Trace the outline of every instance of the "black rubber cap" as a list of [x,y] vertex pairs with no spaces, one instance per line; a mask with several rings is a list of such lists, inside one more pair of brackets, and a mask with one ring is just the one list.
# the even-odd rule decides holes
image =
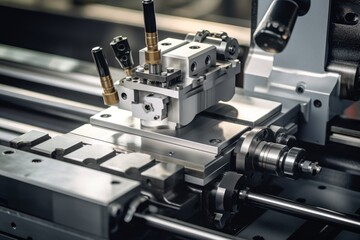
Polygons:
[[145,28],[145,32],[152,33],[157,31],[155,15],[154,4],[153,0],[144,0],[142,1],[143,7],[143,11]]
[[97,46],[98,47],[94,47],[91,51],[93,58],[94,61],[97,67],[98,72],[100,77],[102,77],[109,76],[110,74],[109,67],[104,55],[103,50],[101,47]]

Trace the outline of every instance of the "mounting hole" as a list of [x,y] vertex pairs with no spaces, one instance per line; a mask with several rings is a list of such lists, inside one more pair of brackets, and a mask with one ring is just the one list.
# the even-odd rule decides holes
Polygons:
[[161,117],[159,115],[155,115],[153,119],[156,120],[157,120]]
[[211,63],[211,59],[210,55],[208,55],[205,60],[205,64],[208,65]]
[[121,61],[127,61],[128,59],[128,58],[125,54],[121,59]]
[[113,185],[116,185],[120,184],[120,181],[115,180],[111,181],[112,186]]
[[30,162],[35,163],[39,163],[43,161],[40,159],[34,159]]
[[233,45],[229,47],[228,48],[228,52],[232,57],[236,52],[236,47],[237,46]]
[[146,185],[150,187],[152,186],[152,183],[150,179],[147,179],[146,181]]
[[322,106],[322,102],[318,99],[314,100],[313,104],[316,108],[320,108]]
[[14,151],[12,150],[7,150],[2,153],[5,155],[9,155],[14,154]]
[[150,111],[151,110],[151,106],[149,104],[145,104],[144,107],[146,111]]
[[109,114],[103,114],[99,117],[104,118],[108,118],[112,116]]
[[296,91],[299,95],[300,94],[304,93],[304,87],[302,86],[297,86]]
[[14,222],[11,222],[11,227],[15,230],[17,226]]
[[256,240],[264,240],[266,239],[262,236],[258,235],[255,236],[251,239]]
[[220,139],[211,139],[209,142],[212,144],[217,144],[222,142],[222,140]]
[[118,44],[118,48],[120,51],[124,51],[125,49],[125,45],[124,44],[120,44],[119,46]]
[[346,22],[347,23],[353,25],[357,24],[359,20],[359,18],[357,14],[352,12],[348,12],[350,13],[346,13],[344,17],[344,18]]
[[188,47],[191,49],[199,49],[201,47],[197,45],[193,45],[193,46]]
[[121,98],[124,100],[128,99],[127,98],[127,94],[125,93],[121,93]]
[[318,189],[322,190],[326,189],[326,186],[321,185],[317,187],[319,188]]
[[304,198],[297,198],[296,201],[300,203],[305,203],[306,201],[306,199]]
[[197,63],[195,62],[194,62],[191,64],[191,68],[190,68],[192,72],[196,71],[197,67]]
[[171,151],[167,154],[170,156],[173,156],[175,153]]
[[172,43],[166,42],[160,44],[163,46],[167,46],[172,45]]

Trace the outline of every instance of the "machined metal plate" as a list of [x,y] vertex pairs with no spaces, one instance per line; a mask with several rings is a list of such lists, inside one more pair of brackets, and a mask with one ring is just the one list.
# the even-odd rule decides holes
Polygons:
[[111,107],[91,117],[90,122],[91,124],[113,129],[132,134],[174,144],[180,145],[184,147],[206,151],[211,153],[218,154],[225,148],[237,140],[239,136],[249,129],[247,126],[219,120],[204,116],[197,116],[191,123],[184,127],[178,129],[162,128],[157,129],[142,127],[140,120],[132,117],[132,113],[128,111],[119,109],[115,107]]
[[138,78],[145,79],[151,81],[159,82],[164,83],[169,82],[181,76],[181,71],[179,70],[175,70],[171,73],[167,73],[166,75],[157,75],[151,74],[150,75],[149,70],[144,70],[144,72],[136,71],[134,72],[134,76]]
[[[173,163],[185,167],[185,181],[201,186],[205,185],[222,173],[222,170],[228,166],[230,162],[231,148],[223,152],[220,155],[197,149],[193,149],[179,145],[177,142],[165,142],[150,138],[127,133],[116,130],[88,124],[85,124],[66,135],[75,137],[79,139],[83,138],[82,142],[89,142],[93,139],[118,146],[125,151],[134,151],[148,154],[152,156],[157,160],[163,162]],[[101,165],[103,166],[108,163],[105,162]]]
[[140,179],[141,172],[149,168],[155,164],[155,159],[151,156],[147,154],[135,152],[127,153],[119,154],[103,163],[100,166],[102,170],[118,175],[128,177],[132,179]]
[[204,112],[219,118],[253,127],[260,126],[264,122],[275,115],[281,112],[282,104],[279,102],[272,101],[249,96],[246,96],[237,89],[234,97],[228,102],[221,102],[211,107]]
[[49,134],[34,130],[31,131],[26,133],[10,141],[10,146],[14,148],[21,149],[28,149],[32,147],[49,139],[51,139],[50,138]]
[[100,164],[106,160],[110,158],[115,156],[115,151],[112,147],[108,146],[100,145],[86,145],[81,148],[70,153],[64,156],[64,160],[77,164],[89,166],[90,165],[94,166],[95,168]]
[[129,199],[134,197],[140,193],[140,183],[132,180],[127,179],[75,165],[7,147],[0,146],[0,201],[2,205],[8,208],[38,217],[45,220],[100,237],[107,238],[110,232],[109,225],[109,207],[113,204],[125,204]]
[[66,135],[60,135],[62,136],[57,136],[44,142],[37,145],[31,148],[31,151],[49,157],[54,157],[52,158],[60,159],[65,155],[73,151],[82,147],[82,142],[77,139],[70,137]]

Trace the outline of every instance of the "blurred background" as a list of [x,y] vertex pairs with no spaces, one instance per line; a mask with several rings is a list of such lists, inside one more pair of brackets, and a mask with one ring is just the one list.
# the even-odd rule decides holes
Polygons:
[[[145,46],[141,0],[0,0],[0,138],[0,143],[6,143],[9,139],[35,128],[56,134],[68,132],[84,123],[88,122],[89,117],[105,107],[102,101],[100,83],[89,51],[95,46],[102,46],[107,57],[114,81],[123,75],[109,45],[113,37],[120,35],[127,36],[133,52],[135,64],[138,64],[138,51]],[[239,59],[244,60],[250,41],[251,0],[155,0],[157,22],[160,40],[169,37],[184,39],[187,33],[195,33],[200,30],[206,29],[212,32],[226,31],[229,36],[237,38],[241,47]],[[237,84],[241,84],[241,75],[239,75]]]

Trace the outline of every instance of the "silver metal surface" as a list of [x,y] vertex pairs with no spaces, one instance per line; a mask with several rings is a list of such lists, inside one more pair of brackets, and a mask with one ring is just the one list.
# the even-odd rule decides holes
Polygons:
[[135,135],[112,129],[86,124],[74,130],[68,135],[86,142],[92,139],[95,139],[118,146],[123,149],[149,154],[158,160],[158,161],[174,163],[185,167],[185,181],[194,184],[204,186],[224,171],[229,165],[232,147],[221,154],[213,153],[193,148],[189,151],[189,148],[181,145],[174,141],[166,142],[146,137]]
[[15,138],[10,141],[10,147],[16,148],[19,149],[29,149],[34,146],[49,139],[50,138],[49,134],[34,130],[31,131],[26,133],[20,136]]
[[153,166],[141,173],[142,182],[147,188],[154,189],[160,189],[164,191],[167,191],[172,188],[179,183],[183,182],[184,178],[184,167],[171,163],[159,163]]
[[112,107],[91,117],[90,122],[94,125],[112,129],[127,133],[154,139],[165,142],[174,143],[181,146],[208,152],[218,154],[226,147],[235,141],[243,133],[249,129],[247,126],[218,120],[204,116],[198,116],[187,126],[180,128],[173,129],[166,127],[157,129],[142,127],[140,119],[132,118],[132,113]]
[[218,118],[227,120],[233,122],[243,124],[248,126],[253,127],[259,126],[271,118],[275,115],[280,113],[282,108],[282,103],[254,97],[244,95],[241,89],[236,89],[234,97],[230,101],[226,102],[221,102],[205,110],[205,112],[217,117]]
[[108,160],[100,165],[101,169],[103,169],[116,175],[125,176],[132,179],[140,179],[140,173],[147,169],[155,164],[155,159],[147,154],[135,152],[129,152],[131,153],[120,154]]
[[242,172],[254,172],[258,171],[263,172],[267,172],[277,176],[283,176],[296,179],[300,176],[300,173],[310,174],[314,176],[320,172],[321,168],[317,162],[305,161],[304,154],[305,156],[305,150],[300,148],[292,147],[282,144],[276,143],[275,133],[269,128],[254,128],[241,136],[237,144],[234,152],[236,156],[236,170]]
[[[301,122],[298,135],[299,139],[308,142],[324,145],[326,141],[327,123],[335,114],[339,114],[347,103],[340,99],[340,81],[339,74],[333,73],[325,72],[326,55],[327,47],[327,36],[330,8],[330,1],[325,1],[323,4],[318,1],[312,4],[308,13],[304,16],[299,18],[294,28],[291,39],[283,52],[276,55],[270,55],[262,51],[255,47],[249,57],[245,68],[244,87],[246,94],[273,100],[274,99],[283,103],[290,101],[296,100],[300,106]],[[268,0],[259,2],[258,9],[258,18],[261,18],[272,1]],[[302,91],[296,90],[301,87]],[[301,54],[298,54],[300,48]]]
[[100,164],[106,160],[112,157],[115,157],[115,151],[112,147],[108,146],[100,145],[85,145],[83,147],[63,156],[63,160],[71,162],[77,164],[88,166],[92,166],[96,168],[98,168],[99,163]]
[[240,197],[241,199],[245,199],[247,202],[263,207],[274,210],[292,214],[298,216],[308,218],[315,220],[322,220],[326,222],[334,224],[338,224],[349,229],[353,231],[360,232],[360,219],[357,219],[342,213],[340,213],[317,207],[313,207],[308,205],[303,205],[298,203],[283,199],[271,196],[249,192],[241,192]]
[[67,135],[60,135],[62,136],[57,136],[44,142],[37,145],[31,148],[32,151],[39,154],[44,155],[48,157],[53,157],[59,159],[60,159],[65,155],[73,151],[82,147],[83,143],[77,139]]
[[343,144],[355,147],[359,147],[360,145],[360,139],[358,137],[354,137],[341,134],[334,133],[330,135],[329,140],[332,142]]
[[175,219],[162,216],[158,215],[147,215],[135,214],[136,217],[145,221],[146,225],[150,227],[156,228],[161,230],[170,232],[174,234],[186,237],[193,239],[197,239],[202,240],[202,239],[217,240],[231,240],[229,239],[237,240],[241,240],[243,239],[212,230],[194,225],[181,221]]
[[[165,54],[163,54],[163,62],[165,66],[172,67],[176,69],[181,69],[185,75],[185,77],[190,77],[199,74],[204,73],[208,69],[215,66],[216,62],[216,47],[212,45],[208,44],[201,43],[195,42],[191,42]],[[205,60],[209,57],[209,61]]]
[[[10,191],[2,192],[2,198],[7,204],[7,206],[21,212],[34,215],[57,224],[65,226],[104,238],[108,237],[109,231],[109,218],[104,216],[109,216],[108,208],[111,203],[125,204],[131,198],[140,193],[139,182],[134,181],[67,163],[14,149],[2,146],[0,146],[0,173],[2,177],[1,186],[2,190],[5,186],[11,186],[18,191]],[[19,197],[18,192],[23,194]]]
[[[172,38],[167,38],[158,42],[158,48],[161,52],[162,56],[163,55],[177,48],[186,44],[188,43],[184,40]],[[140,63],[139,64],[140,66],[144,66],[145,62],[145,52],[147,49],[146,47],[140,50],[139,51],[139,59]]]
[[[151,74],[151,66],[145,66],[145,55],[146,49],[142,49],[139,53],[141,65],[136,70],[133,78],[127,77],[119,80],[115,85],[119,94],[122,98],[117,106],[122,109],[132,111],[134,117],[140,118],[145,121],[156,121],[160,125],[162,120],[166,118],[168,122],[182,126],[189,124],[197,114],[212,106],[220,101],[226,101],[230,100],[234,93],[235,85],[235,77],[240,71],[240,63],[238,59],[231,60],[225,59],[217,59],[216,48],[214,45],[197,42],[189,42],[169,38],[159,42],[162,58],[162,70],[161,74]],[[147,99],[151,96],[164,99],[163,104],[157,104],[145,111],[143,106],[148,106]]]

